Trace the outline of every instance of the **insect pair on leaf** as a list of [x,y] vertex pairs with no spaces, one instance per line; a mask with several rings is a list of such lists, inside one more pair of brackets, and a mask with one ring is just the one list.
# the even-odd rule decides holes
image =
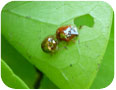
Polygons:
[[44,52],[51,53],[56,52],[58,49],[58,42],[63,41],[68,42],[72,41],[75,37],[79,35],[78,30],[76,26],[68,25],[67,26],[63,26],[58,28],[56,32],[56,36],[50,35],[52,36],[49,36],[43,40],[42,45],[41,43],[41,47]]

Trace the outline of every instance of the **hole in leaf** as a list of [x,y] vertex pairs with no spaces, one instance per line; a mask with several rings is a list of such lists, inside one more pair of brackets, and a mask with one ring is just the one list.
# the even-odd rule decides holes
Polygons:
[[78,17],[74,19],[74,23],[77,27],[81,27],[81,26],[85,25],[89,27],[93,27],[94,23],[94,19],[91,15],[87,14],[85,15],[83,15]]

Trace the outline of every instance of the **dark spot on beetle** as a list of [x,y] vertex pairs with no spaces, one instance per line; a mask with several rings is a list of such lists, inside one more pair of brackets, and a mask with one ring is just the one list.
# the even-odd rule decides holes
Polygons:
[[70,64],[70,67],[72,67],[72,64]]

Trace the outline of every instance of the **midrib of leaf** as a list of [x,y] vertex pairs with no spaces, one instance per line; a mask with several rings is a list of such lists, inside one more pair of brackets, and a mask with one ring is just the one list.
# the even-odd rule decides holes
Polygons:
[[27,15],[27,17],[14,12],[9,10],[3,10],[3,12],[5,12],[15,15],[19,17],[26,18],[32,21],[36,22],[40,22],[46,24],[50,24],[56,26],[58,26],[54,24],[41,21],[38,20],[31,17],[28,17]]

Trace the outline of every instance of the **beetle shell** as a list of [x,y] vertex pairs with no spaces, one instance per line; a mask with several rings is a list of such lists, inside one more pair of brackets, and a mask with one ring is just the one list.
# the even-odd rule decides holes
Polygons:
[[41,45],[41,47],[43,51],[48,53],[52,53],[58,50],[58,43],[56,39],[55,40],[54,36],[47,36],[49,37],[45,38]]
[[57,29],[56,33],[56,37],[58,40],[65,41],[69,42],[71,40],[76,36],[78,36],[79,32],[78,34],[78,29],[76,27],[69,25],[65,26],[63,26]]

